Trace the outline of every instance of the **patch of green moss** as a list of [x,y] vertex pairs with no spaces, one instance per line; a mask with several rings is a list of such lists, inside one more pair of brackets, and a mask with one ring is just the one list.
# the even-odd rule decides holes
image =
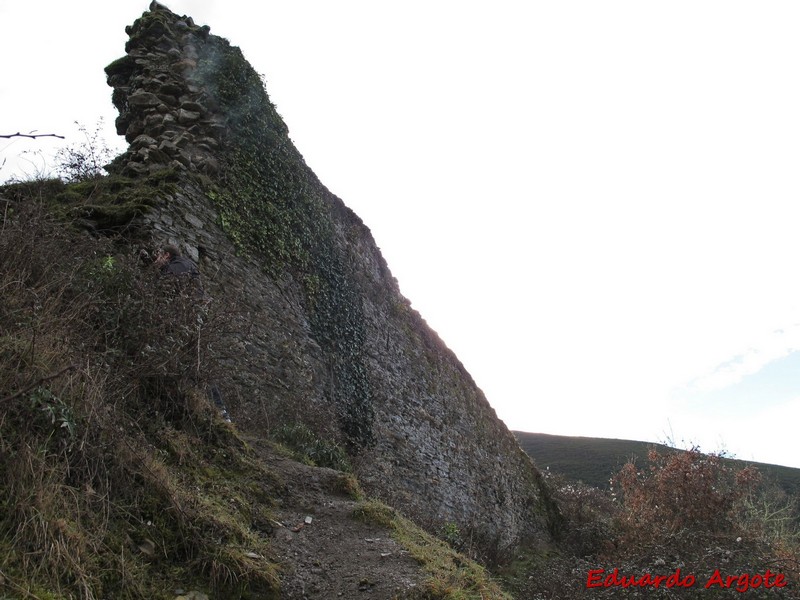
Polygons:
[[55,201],[53,207],[62,218],[73,221],[81,225],[102,231],[114,231],[129,226],[133,220],[147,212],[166,197],[175,192],[177,177],[175,171],[165,170],[141,179],[134,180],[116,175],[65,185],[53,197]]
[[455,551],[442,541],[432,536],[401,515],[392,508],[376,500],[366,500],[358,504],[354,510],[354,518],[389,529],[394,539],[406,549],[409,553],[422,567],[428,576],[421,591],[421,596],[427,600],[512,600],[490,576],[482,566]]
[[107,76],[110,77],[117,75],[125,77],[129,76],[134,70],[136,66],[134,57],[129,55],[125,55],[106,66],[104,70]]
[[274,435],[275,439],[289,449],[295,459],[310,465],[330,468],[346,472],[352,471],[352,467],[344,450],[338,444],[320,438],[304,424],[287,424],[277,429]]
[[352,473],[342,473],[334,479],[331,485],[330,491],[350,497],[353,500],[360,501],[364,499],[364,493],[357,478]]
[[376,500],[366,500],[359,503],[354,510],[353,515],[356,519],[392,530],[396,528],[399,517],[398,513],[392,508],[385,504]]
[[25,202],[46,201],[55,197],[63,191],[65,187],[65,183],[56,177],[51,179],[39,179],[28,181],[10,183],[0,187],[0,192],[2,192],[2,197],[13,204],[17,202]]

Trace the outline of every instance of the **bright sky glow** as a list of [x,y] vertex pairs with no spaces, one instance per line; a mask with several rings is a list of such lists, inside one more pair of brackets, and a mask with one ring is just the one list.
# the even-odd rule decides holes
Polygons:
[[[165,5],[230,40],[267,79],[267,89],[311,169],[369,225],[405,295],[461,359],[511,429],[558,434],[697,443],[706,451],[725,449],[742,458],[800,467],[797,429],[800,418],[800,170],[800,5],[795,2],[687,1],[451,1],[394,3],[314,0],[175,0]],[[91,127],[104,115],[108,142],[114,141],[114,112],[102,67],[123,54],[126,27],[148,7],[146,0],[0,1],[0,133],[57,132],[79,142],[74,120]],[[0,139],[0,179],[47,169],[54,143]],[[43,156],[19,155],[39,149]]]

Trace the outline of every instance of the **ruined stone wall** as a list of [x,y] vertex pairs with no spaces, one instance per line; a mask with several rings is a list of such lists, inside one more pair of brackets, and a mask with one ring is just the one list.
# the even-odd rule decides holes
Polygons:
[[401,294],[366,225],[318,181],[289,140],[287,128],[274,110],[255,72],[227,42],[155,2],[128,30],[127,54],[105,69],[120,113],[116,126],[131,146],[111,167],[121,174],[141,176],[168,168],[182,174],[182,184],[141,220],[153,243],[175,242],[201,264],[209,295],[232,323],[222,340],[217,377],[237,426],[265,436],[282,424],[304,422],[322,436],[349,446],[362,486],[433,529],[450,522],[475,535],[486,551],[504,551],[529,536],[545,537],[554,515],[535,467],[497,416],[462,365]]

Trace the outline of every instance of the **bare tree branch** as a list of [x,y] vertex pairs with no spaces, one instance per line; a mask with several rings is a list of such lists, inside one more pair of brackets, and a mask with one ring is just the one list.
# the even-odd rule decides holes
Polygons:
[[15,137],[22,137],[34,139],[42,137],[55,137],[61,139],[65,139],[65,137],[61,135],[55,134],[23,134],[17,131],[17,133],[5,135],[6,134],[0,134],[0,139],[7,139]]
[[41,378],[32,384],[9,396],[0,400],[0,405],[14,399],[24,394],[45,382],[61,376],[68,371],[76,369],[79,365],[73,364],[64,368],[57,372]]

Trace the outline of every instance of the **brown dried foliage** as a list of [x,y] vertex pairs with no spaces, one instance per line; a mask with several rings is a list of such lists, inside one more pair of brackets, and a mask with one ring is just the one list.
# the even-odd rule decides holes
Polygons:
[[661,535],[673,535],[684,530],[706,533],[734,532],[741,518],[742,500],[754,493],[761,480],[760,472],[752,466],[737,470],[725,463],[721,456],[702,453],[697,447],[689,450],[663,453],[653,450],[648,453],[649,467],[642,468],[629,461],[612,480],[618,496],[624,500],[624,509],[620,516],[620,526],[627,541],[645,541]]

